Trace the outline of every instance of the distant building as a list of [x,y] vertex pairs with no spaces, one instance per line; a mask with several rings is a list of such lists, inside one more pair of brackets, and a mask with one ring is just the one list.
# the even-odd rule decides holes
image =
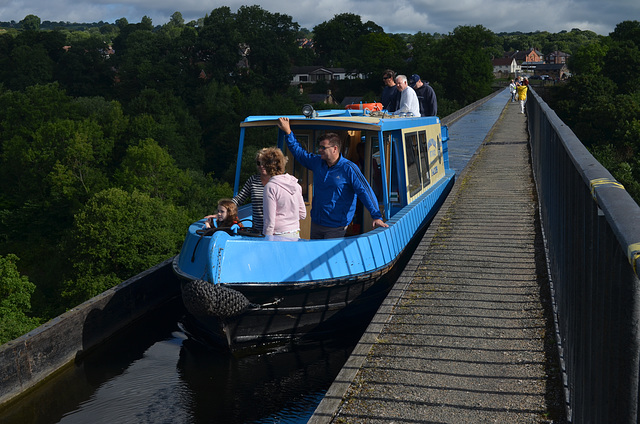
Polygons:
[[364,75],[359,73],[355,74],[351,72],[348,73],[344,68],[333,68],[318,66],[305,66],[301,67],[296,67],[292,68],[291,72],[293,76],[291,81],[291,85],[295,85],[307,83],[314,83],[320,81],[342,80],[349,79],[364,78]]
[[566,64],[570,55],[561,51],[554,51],[545,56],[545,62],[549,64]]
[[529,50],[523,51],[515,51],[505,52],[504,57],[510,58],[514,58],[518,64],[525,63],[543,63],[544,59],[542,53],[534,48],[530,48]]
[[494,78],[508,78],[516,75],[520,68],[514,58],[498,58],[492,60]]
[[544,64],[544,59],[542,53],[534,48],[530,48],[529,50],[523,51],[517,51],[505,52],[504,57],[511,58],[515,59],[519,69],[516,75],[520,74],[531,75],[534,73],[535,69],[538,64]]
[[328,90],[326,94],[309,94],[308,96],[311,102],[314,103],[322,103],[326,104],[337,105],[338,103],[334,97],[333,96],[331,90]]
[[569,71],[566,64],[562,63],[558,64],[552,63],[550,64],[542,64],[537,66],[535,70],[535,74],[540,76],[544,75],[548,75],[552,79],[566,79],[569,75]]

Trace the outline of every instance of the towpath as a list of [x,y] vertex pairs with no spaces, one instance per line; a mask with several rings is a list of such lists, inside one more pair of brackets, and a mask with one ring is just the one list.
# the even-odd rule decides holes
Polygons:
[[508,103],[480,148],[457,180],[451,193],[431,225],[405,270],[309,422],[314,423],[565,423],[564,401],[550,309],[549,291],[537,213],[536,193],[530,165],[526,116],[520,113],[519,103]]

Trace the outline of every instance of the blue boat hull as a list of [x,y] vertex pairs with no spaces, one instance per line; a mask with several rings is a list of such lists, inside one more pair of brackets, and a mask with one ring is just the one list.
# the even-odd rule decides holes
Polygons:
[[411,245],[417,243],[449,192],[454,182],[455,173],[448,170],[443,177],[417,199],[395,214],[388,222],[389,228],[379,229],[360,235],[340,239],[292,241],[275,236],[259,238],[228,234],[222,231],[204,237],[197,233],[204,222],[200,221],[190,226],[180,254],[174,261],[174,272],[183,279],[183,299],[198,333],[233,349],[247,345],[296,338],[311,332],[329,331],[337,325],[341,326],[367,309],[376,308],[389,290],[402,267],[398,265],[412,252]]

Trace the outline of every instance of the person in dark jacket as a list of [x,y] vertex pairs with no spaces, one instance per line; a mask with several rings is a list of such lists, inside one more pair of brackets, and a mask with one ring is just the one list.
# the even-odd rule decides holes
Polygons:
[[410,85],[416,93],[420,104],[420,110],[421,116],[437,116],[437,100],[435,92],[428,82],[424,83],[418,74],[413,74],[410,78]]
[[395,78],[395,72],[389,69],[383,73],[383,81],[385,85],[383,89],[381,97],[381,101],[383,108],[389,112],[394,112],[397,110],[400,97],[400,93],[397,89]]

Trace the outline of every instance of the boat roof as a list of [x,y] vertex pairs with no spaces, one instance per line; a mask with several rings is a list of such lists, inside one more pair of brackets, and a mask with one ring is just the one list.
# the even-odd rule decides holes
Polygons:
[[440,122],[438,117],[401,117],[386,114],[378,116],[373,116],[362,111],[358,110],[323,110],[318,112],[318,117],[308,118],[303,115],[279,115],[249,116],[240,124],[241,128],[277,126],[278,118],[284,116],[289,118],[291,126],[299,128],[304,127],[334,127],[350,129],[380,131],[384,131],[416,127],[428,125]]

